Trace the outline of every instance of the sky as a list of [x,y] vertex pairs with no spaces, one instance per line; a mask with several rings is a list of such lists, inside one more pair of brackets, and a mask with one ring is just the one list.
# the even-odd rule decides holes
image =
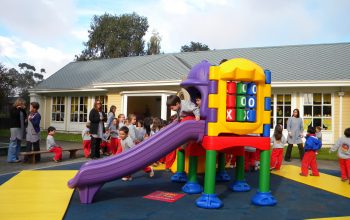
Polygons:
[[18,63],[27,63],[35,66],[39,71],[42,67],[46,70],[45,79],[75,59],[75,55],[80,54],[84,47],[82,43],[88,41],[88,32],[93,16],[107,13],[115,15],[136,13],[148,19],[149,27],[144,39],[147,42],[154,31],[159,33],[162,39],[161,44],[161,52],[168,53],[178,53],[183,45],[189,45],[190,41],[198,42],[208,45],[211,50],[241,48],[330,43],[350,42],[350,1],[344,0],[296,0],[290,1],[272,0],[132,0],[11,0],[0,0],[0,63],[7,68],[18,68]]

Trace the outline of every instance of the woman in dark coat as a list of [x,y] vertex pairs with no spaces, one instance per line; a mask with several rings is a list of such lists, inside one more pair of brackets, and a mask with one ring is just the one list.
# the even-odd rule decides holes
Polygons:
[[107,118],[105,113],[102,109],[102,105],[100,100],[96,100],[94,104],[94,108],[90,111],[89,118],[89,119],[91,123],[90,129],[91,139],[91,150],[90,157],[93,159],[100,158],[100,146],[101,140],[105,131],[104,122],[106,122]]
[[15,102],[13,106],[10,111],[10,130],[11,134],[9,146],[8,150],[8,154],[7,161],[10,163],[15,163],[20,162],[19,158],[19,154],[21,146],[21,141],[24,137],[25,121],[27,117],[27,115],[25,111],[25,102],[22,98],[18,98]]

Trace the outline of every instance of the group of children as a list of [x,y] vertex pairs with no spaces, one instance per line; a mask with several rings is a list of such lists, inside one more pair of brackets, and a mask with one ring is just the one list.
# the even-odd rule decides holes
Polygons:
[[[119,114],[117,118],[112,118],[106,130],[105,137],[101,145],[105,155],[115,155],[128,150],[144,140],[155,134],[166,125],[160,118],[145,118],[145,120],[136,121],[136,115],[131,114],[125,119],[125,114]],[[316,155],[322,146],[322,136],[321,129],[318,125],[316,128],[310,126],[305,137],[304,151],[305,152],[301,162],[301,169],[300,176],[309,176],[309,168],[311,168],[311,176],[319,176],[317,165]],[[176,117],[172,117],[172,120],[200,120],[199,110],[201,98],[196,99],[196,105],[189,101],[180,100],[178,96],[170,96],[167,101],[167,106],[172,110],[176,112]],[[341,173],[341,180],[344,181],[350,180],[350,127],[344,130],[344,137],[340,138],[330,150],[330,152],[338,151],[339,162]],[[271,139],[272,148],[270,166],[270,170],[280,170],[282,163],[284,151],[284,147],[288,141],[282,133],[283,129],[282,125],[277,124]],[[257,169],[259,165],[259,152],[255,148],[253,152],[248,146],[245,150],[245,170]],[[54,141],[53,136],[56,130],[52,127],[48,127],[47,149],[55,153],[54,161],[60,161],[62,157],[62,150]],[[89,121],[82,133],[84,153],[85,157],[89,157],[90,153],[90,144]],[[174,161],[176,153],[175,151],[153,164],[156,165],[160,162],[166,163],[166,168],[169,169]],[[227,165],[233,167],[235,163],[233,155],[227,155]],[[152,166],[147,166],[144,170],[151,177],[155,176]],[[122,180],[131,180],[132,176],[127,176]]]
[[[307,135],[305,137],[304,151],[305,151],[303,158],[301,158],[301,169],[300,176],[309,176],[309,167],[311,170],[310,176],[319,176],[319,172],[318,170],[316,156],[318,152],[322,146],[322,138],[321,127],[317,126],[316,128],[310,126],[307,131]],[[350,185],[350,128],[346,128],[344,132],[344,136],[338,139],[336,143],[330,148],[329,153],[333,152],[338,151],[339,163],[341,174],[341,181],[349,181]],[[281,125],[276,125],[274,132],[271,138],[272,148],[270,166],[270,170],[280,170],[282,162],[284,145],[288,142],[282,133],[283,129]]]
[[[107,122],[107,128],[104,137],[100,146],[101,148],[101,153],[107,156],[112,155],[116,155],[122,152],[127,151],[144,140],[155,134],[166,125],[166,122],[157,117],[153,118],[148,117],[143,120],[137,120],[136,115],[130,113],[126,119],[124,114],[119,114],[117,118],[112,118],[110,123]],[[87,159],[90,155],[91,138],[89,133],[90,129],[90,123],[88,122],[85,129],[82,132],[84,154]],[[150,177],[154,177],[154,171],[152,166],[146,166],[144,170]],[[128,176],[121,179],[125,181],[132,180],[132,176]]]

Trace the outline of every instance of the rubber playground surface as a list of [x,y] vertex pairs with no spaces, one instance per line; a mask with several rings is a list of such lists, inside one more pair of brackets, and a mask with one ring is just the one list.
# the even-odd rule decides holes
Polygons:
[[[170,178],[172,173],[161,170],[157,170],[154,178],[150,178],[142,171],[134,174],[132,181],[123,182],[119,179],[105,184],[97,194],[92,204],[86,205],[80,203],[78,192],[67,188],[67,181],[72,178],[83,163],[72,164],[54,167],[41,170],[28,171],[0,176],[0,219],[7,219],[148,219],[277,219],[314,219],[321,218],[350,219],[349,199],[350,185],[346,182],[341,182],[339,178],[339,172],[331,170],[321,170],[321,177],[302,177],[298,175],[299,168],[291,165],[283,166],[280,172],[274,172],[271,176],[271,190],[278,202],[276,206],[270,207],[258,207],[251,204],[250,200],[255,194],[258,187],[258,172],[246,172],[246,180],[252,186],[252,191],[243,193],[231,192],[228,188],[229,183],[216,183],[216,194],[224,203],[223,208],[215,210],[196,208],[195,201],[200,195],[184,195],[174,202],[167,202],[148,199],[143,197],[157,191],[167,192],[177,194],[182,194],[181,188],[184,184],[178,183],[171,183]],[[233,177],[234,169],[227,169],[228,173]],[[199,175],[199,181],[203,184],[203,177]]]

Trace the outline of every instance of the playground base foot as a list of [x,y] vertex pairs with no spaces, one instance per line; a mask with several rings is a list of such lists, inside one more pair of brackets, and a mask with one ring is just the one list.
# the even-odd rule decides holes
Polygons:
[[177,182],[182,183],[187,182],[187,177],[185,172],[177,172],[171,177],[171,181],[173,182]]
[[219,182],[228,182],[232,179],[231,178],[228,174],[227,171],[221,171],[217,173],[216,177],[216,181]]
[[92,203],[92,201],[96,193],[99,191],[103,184],[99,185],[94,185],[90,186],[78,187],[79,197],[80,195],[80,200],[82,204],[88,204]]
[[203,187],[199,184],[196,182],[194,183],[188,182],[182,187],[182,191],[188,194],[197,194],[202,193],[203,189]]
[[268,192],[261,192],[257,191],[256,195],[251,199],[252,204],[259,206],[273,206],[277,204],[277,200],[273,197],[270,191]]
[[223,206],[223,202],[218,198],[216,194],[207,194],[203,193],[200,198],[199,197],[196,201],[196,205],[201,208],[210,209],[217,209],[222,207]]
[[230,186],[230,189],[235,192],[246,192],[251,190],[251,188],[249,184],[244,180],[234,181]]

